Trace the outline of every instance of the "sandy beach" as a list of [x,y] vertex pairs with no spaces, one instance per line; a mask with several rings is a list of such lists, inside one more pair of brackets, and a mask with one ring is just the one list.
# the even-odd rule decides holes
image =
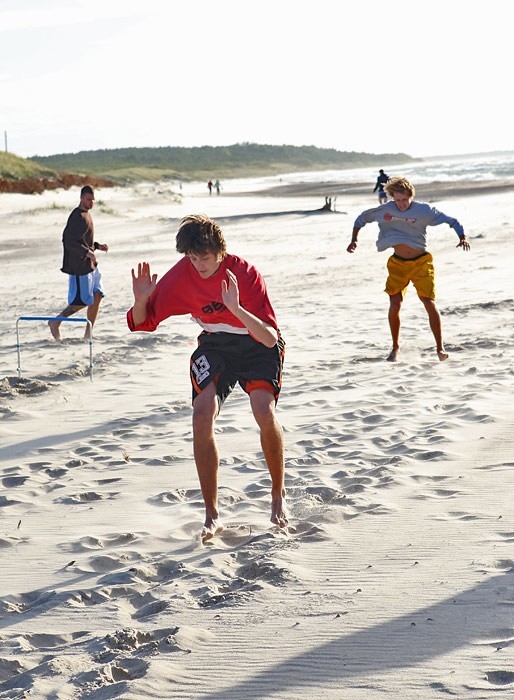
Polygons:
[[[438,362],[423,306],[410,288],[402,312],[402,351],[396,364],[384,361],[390,349],[385,282],[387,253],[376,253],[376,227],[364,227],[356,254],[346,252],[355,215],[377,203],[368,183],[337,190],[337,211],[319,211],[331,189],[304,184],[291,189],[231,187],[227,180],[220,196],[209,196],[203,183],[163,184],[97,190],[93,213],[96,241],[109,244],[109,253],[98,253],[106,291],[95,330],[93,381],[81,324],[62,324],[63,343],[54,343],[45,322],[19,321],[20,373],[16,345],[16,322],[19,317],[55,315],[66,305],[67,278],[61,272],[61,234],[69,212],[78,204],[78,190],[45,192],[41,195],[0,195],[0,333],[0,698],[69,699],[296,700],[306,698],[376,700],[384,698],[486,700],[514,693],[514,323],[514,205],[511,182],[419,187],[419,196],[463,222],[472,248],[467,254],[456,248],[457,236],[446,226],[429,229],[448,362]],[[173,243],[181,216],[202,212],[221,223],[230,251],[255,264],[264,276],[287,346],[283,389],[277,410],[286,440],[286,484],[291,526],[284,532],[269,523],[269,479],[247,398],[239,388],[228,399],[216,424],[221,459],[220,493],[225,532],[202,545],[203,505],[192,455],[189,361],[200,328],[186,316],[167,320],[154,334],[130,334],[124,317],[132,302],[130,269],[145,259],[160,276],[179,258]]]

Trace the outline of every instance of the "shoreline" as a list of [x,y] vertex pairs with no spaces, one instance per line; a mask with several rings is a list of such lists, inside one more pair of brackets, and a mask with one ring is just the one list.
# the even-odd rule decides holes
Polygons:
[[[275,186],[252,192],[236,193],[232,196],[294,197],[305,196],[333,196],[342,197],[369,196],[373,189],[373,183],[366,182],[348,183],[340,180],[340,182],[279,184]],[[514,179],[505,179],[503,180],[486,180],[482,181],[470,180],[455,182],[443,182],[435,181],[427,183],[414,184],[416,191],[416,199],[441,199],[493,194],[514,191]]]

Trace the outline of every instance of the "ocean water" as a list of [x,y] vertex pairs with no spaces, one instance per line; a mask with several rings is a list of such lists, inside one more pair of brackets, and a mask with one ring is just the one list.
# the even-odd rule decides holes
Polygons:
[[[448,156],[442,156],[426,158],[407,163],[382,167],[389,176],[404,176],[410,179],[416,184],[431,182],[457,182],[463,180],[481,181],[510,179],[514,177],[514,151]],[[263,189],[281,184],[345,182],[353,183],[368,182],[374,183],[378,174],[378,168],[367,166],[363,168],[329,170],[291,173],[258,178],[235,179],[230,181],[230,190],[234,192],[248,190],[250,183],[253,190]]]
[[405,177],[415,177],[417,182],[432,182],[436,181],[449,182],[464,180],[473,180],[477,181],[510,179],[514,177],[514,151],[500,153],[480,154],[461,156],[450,156],[428,159],[404,168]]

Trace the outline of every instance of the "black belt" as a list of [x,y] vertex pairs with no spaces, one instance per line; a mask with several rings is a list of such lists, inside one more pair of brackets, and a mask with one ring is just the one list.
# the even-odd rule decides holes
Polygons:
[[393,257],[402,261],[406,261],[410,262],[419,259],[424,256],[430,254],[428,253],[430,252],[426,251],[413,258],[405,258],[395,253],[393,253]]

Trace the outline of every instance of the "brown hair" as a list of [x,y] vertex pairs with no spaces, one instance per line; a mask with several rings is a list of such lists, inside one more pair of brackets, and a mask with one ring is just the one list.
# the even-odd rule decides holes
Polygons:
[[227,255],[226,244],[221,229],[217,223],[205,215],[190,215],[183,218],[180,224],[176,237],[176,249],[179,253],[186,254],[202,255],[209,252],[214,253],[218,259],[222,259]]
[[415,189],[408,179],[403,177],[393,177],[385,184],[384,188],[389,196],[392,198],[395,192],[399,192],[407,194],[411,198],[415,196]]

